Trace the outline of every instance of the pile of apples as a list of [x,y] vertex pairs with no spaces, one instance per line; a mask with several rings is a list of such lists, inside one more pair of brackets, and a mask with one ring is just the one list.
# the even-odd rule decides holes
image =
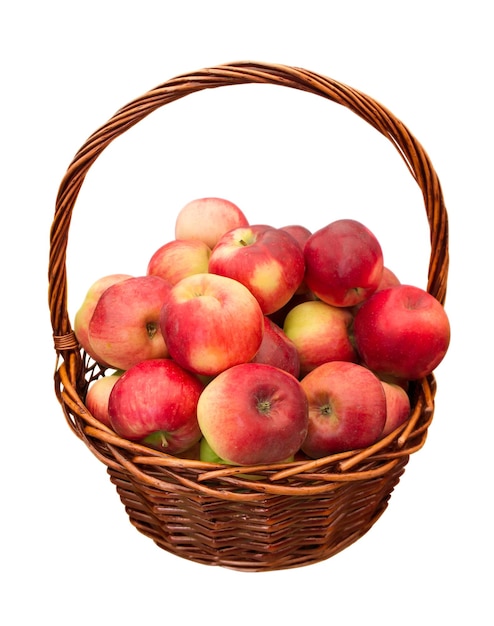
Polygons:
[[420,287],[402,284],[391,270],[384,266],[382,249],[374,233],[355,219],[336,220],[313,233],[301,225],[276,226],[250,223],[237,205],[223,198],[197,198],[177,212],[174,238],[150,255],[145,275],[112,274],[93,282],[75,316],[74,329],[81,347],[108,372],[90,384],[84,401],[91,414],[122,437],[174,455],[240,466],[277,463],[299,458],[315,458],[370,446],[403,424],[410,416],[409,382],[429,375],[445,357],[450,341],[450,324],[442,304]]

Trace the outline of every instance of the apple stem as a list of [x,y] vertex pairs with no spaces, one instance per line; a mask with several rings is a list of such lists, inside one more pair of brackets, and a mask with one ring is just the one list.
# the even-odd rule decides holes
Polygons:
[[152,339],[156,334],[158,329],[158,325],[154,322],[147,322],[146,327],[147,333],[150,339]]

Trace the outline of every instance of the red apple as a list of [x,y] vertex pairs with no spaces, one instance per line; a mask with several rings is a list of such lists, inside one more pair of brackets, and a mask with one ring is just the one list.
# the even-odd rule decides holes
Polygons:
[[[298,243],[303,251],[307,240],[313,233],[307,228],[301,225],[297,224],[293,224],[285,226],[281,227],[281,229],[291,234]],[[295,294],[307,294],[311,292],[306,283],[304,279],[300,285]]]
[[197,405],[203,386],[198,379],[170,359],[150,359],[138,363],[127,370],[114,385],[109,398],[109,412],[111,425],[117,434],[129,440],[139,442],[171,454],[181,453],[190,448],[200,440],[201,434],[197,419]]
[[216,455],[227,463],[242,465],[269,464],[283,461],[291,457],[297,452],[306,436],[308,423],[307,398],[298,380],[289,373],[267,364],[253,363],[245,363],[229,368],[213,379],[201,394],[197,408],[198,421],[202,432],[209,445]]
[[296,346],[279,327],[266,316],[264,318],[264,335],[259,349],[251,362],[269,364],[288,372],[298,379],[300,372],[300,365],[299,354]]
[[189,371],[206,376],[214,376],[228,367],[251,360],[259,349],[264,334],[264,318],[258,302],[245,286],[233,279],[213,274],[196,274],[185,278],[172,287],[165,297],[160,317],[160,325],[169,353],[174,360]]
[[196,239],[190,239],[188,240],[173,240],[168,242],[155,251],[148,264],[147,270],[147,274],[159,276],[173,285],[183,278],[189,275],[199,273],[207,273],[211,250],[207,244],[200,240]]
[[382,276],[383,266],[383,256],[381,247],[375,235],[366,227],[358,221],[350,219],[342,219],[333,222],[314,233],[306,242],[304,252],[306,268],[305,281],[308,287],[318,298],[331,305],[348,307],[353,306],[364,300],[377,289]]
[[168,282],[156,276],[139,276],[116,283],[105,290],[98,300],[89,324],[89,341],[98,355],[114,368],[126,370],[138,362],[146,359],[168,357],[168,351],[162,335],[159,323],[160,312],[164,301],[171,288]]
[[300,364],[300,374],[303,376],[323,363],[330,361],[357,361],[358,357],[350,336],[353,319],[352,312],[346,308],[333,306],[321,301],[316,300],[301,303],[289,311],[285,319],[283,327],[284,332],[295,345],[299,354]]
[[301,381],[301,385],[307,395],[309,403],[309,423],[307,436],[302,445],[302,449],[310,458],[319,458],[335,453],[367,447],[381,438],[386,418],[386,404],[385,393],[380,380],[371,371],[359,364],[342,361],[332,361],[319,366],[304,377]]
[[104,366],[109,366],[96,352],[90,344],[88,335],[89,323],[97,303],[101,295],[109,286],[132,277],[131,275],[118,273],[104,276],[95,281],[89,288],[83,301],[74,318],[74,331],[81,347],[96,361]]
[[118,370],[109,375],[102,376],[91,383],[86,394],[85,406],[94,417],[107,426],[111,426],[108,409],[109,396],[114,385],[123,373],[123,370]]
[[221,238],[213,249],[209,263],[209,272],[235,279],[245,285],[257,299],[264,314],[269,314],[279,309],[288,302],[296,292],[303,281],[305,268],[303,252],[294,238],[288,232],[266,225],[258,225],[230,230]]
[[446,313],[439,301],[426,291],[415,286],[407,285],[398,285],[377,292],[364,302],[355,315],[353,332],[357,349],[364,364],[378,374],[386,374],[399,378],[409,380],[419,379],[431,373],[443,359],[449,346],[450,338],[450,324]]
[[403,387],[398,384],[390,383],[385,381],[381,381],[385,393],[386,401],[386,420],[382,436],[386,436],[405,422],[410,416],[411,408],[409,396]]
[[199,239],[208,245],[212,249],[223,234],[232,229],[249,225],[245,215],[237,205],[226,199],[213,197],[194,199],[184,206],[177,215],[175,226],[175,239]]
[[382,272],[382,276],[376,291],[380,291],[389,287],[395,286],[400,284],[400,281],[394,272],[391,271],[388,267],[384,266]]
[[282,226],[281,229],[287,232],[292,235],[299,244],[302,250],[304,247],[307,240],[312,234],[310,230],[304,226],[297,224],[292,224],[290,225]]

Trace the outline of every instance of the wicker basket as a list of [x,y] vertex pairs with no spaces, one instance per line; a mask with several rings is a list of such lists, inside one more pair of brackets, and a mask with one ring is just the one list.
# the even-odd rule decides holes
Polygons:
[[[49,303],[57,361],[55,376],[55,390],[68,423],[74,432],[100,461],[105,464],[132,524],[164,550],[195,562],[247,571],[269,571],[308,565],[327,559],[362,537],[382,514],[411,454],[423,447],[434,412],[435,380],[432,375],[413,384],[410,390],[412,413],[408,422],[378,443],[366,449],[334,455],[313,461],[298,461],[283,465],[241,468],[176,458],[123,439],[97,421],[86,409],[84,401],[89,382],[105,374],[104,369],[90,360],[78,345],[67,312],[66,250],[72,211],[89,168],[110,142],[155,110],[168,103],[204,89],[248,83],[273,84],[310,92],[346,107],[362,118],[392,142],[421,189],[430,229],[431,251],[427,290],[444,304],[448,269],[448,222],[439,181],[425,151],[404,125],[379,103],[362,93],[327,77],[294,67],[248,62],[239,62],[179,76],[166,82],[125,106],[89,138],[73,159],[60,185],[52,227],[49,266]],[[244,476],[255,472],[260,479],[252,480]]]

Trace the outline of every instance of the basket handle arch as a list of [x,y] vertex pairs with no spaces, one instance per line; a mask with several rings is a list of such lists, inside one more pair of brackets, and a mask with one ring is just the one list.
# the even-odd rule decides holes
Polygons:
[[449,261],[448,240],[448,218],[439,179],[425,150],[402,122],[376,100],[357,90],[328,77],[297,67],[248,61],[240,61],[180,75],[165,82],[134,100],[119,110],[102,126],[90,136],[74,157],[60,184],[57,196],[54,217],[50,232],[50,245],[48,278],[49,282],[48,295],[55,348],[58,354],[80,349],[68,316],[67,303],[66,253],[72,212],[87,172],[104,149],[115,139],[157,109],[169,103],[201,90],[226,86],[252,83],[278,85],[309,92],[346,107],[363,119],[390,140],[402,158],[422,192],[430,233],[431,254],[429,262],[427,290],[444,305],[446,294]]

